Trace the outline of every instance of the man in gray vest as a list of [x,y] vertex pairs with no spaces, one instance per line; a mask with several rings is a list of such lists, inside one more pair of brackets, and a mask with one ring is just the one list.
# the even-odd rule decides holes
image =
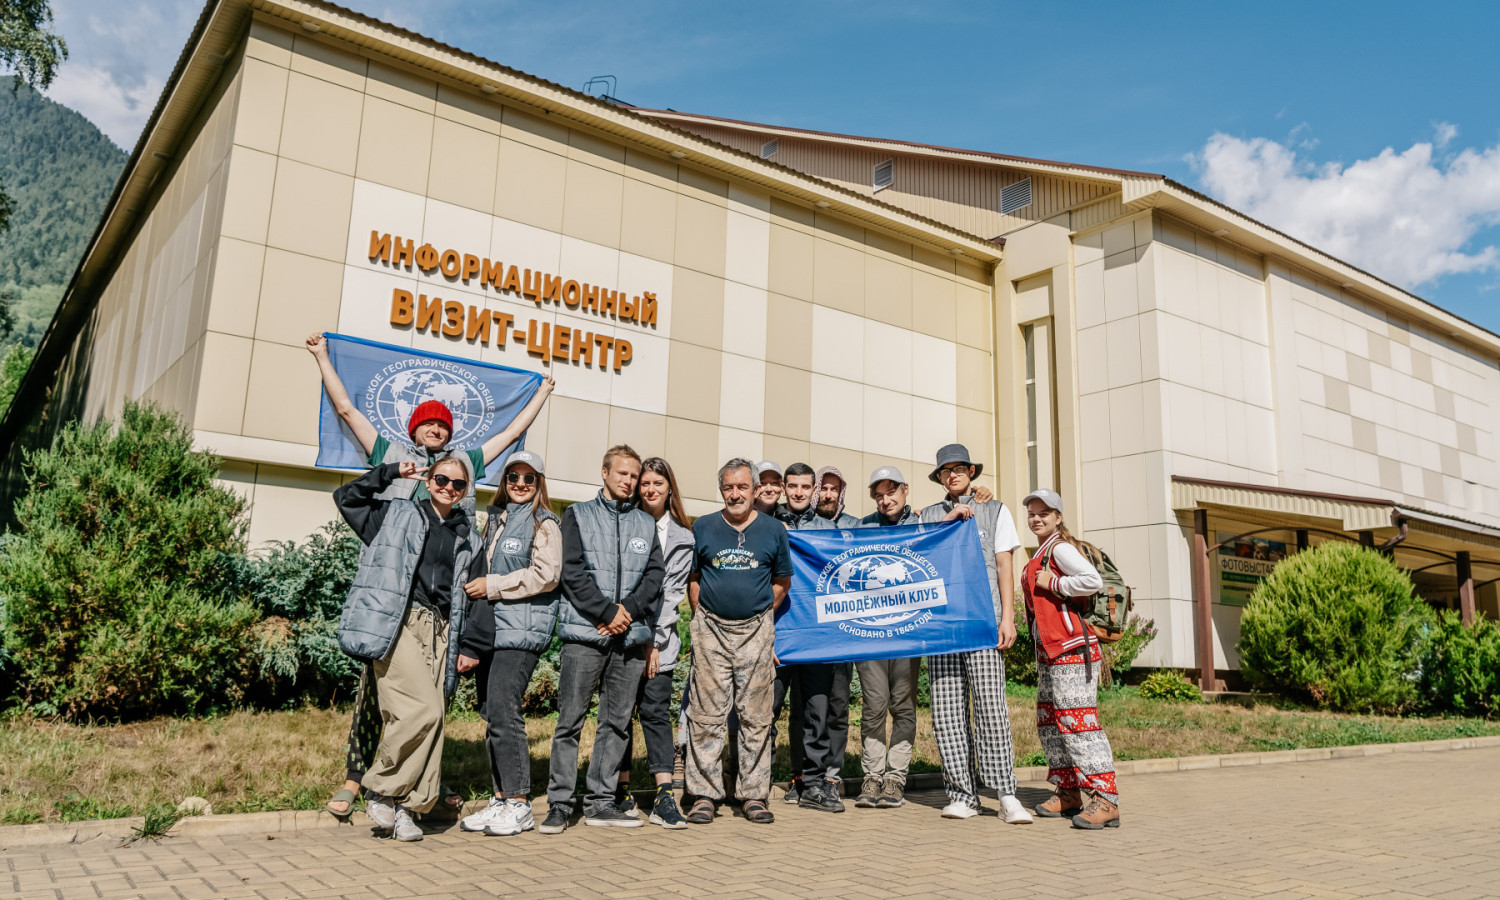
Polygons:
[[[860,661],[857,665],[861,683],[863,708],[861,729],[863,784],[855,805],[864,808],[895,808],[904,804],[904,791],[916,734],[916,698],[921,658]],[[902,473],[895,466],[881,466],[873,471],[869,480],[870,495],[878,510],[862,520],[862,525],[886,527],[919,523],[918,515],[907,505],[908,486]],[[889,711],[891,723],[888,742],[886,717]]]
[[594,693],[599,691],[596,737],[586,777],[585,824],[593,826],[641,827],[644,821],[615,805],[618,761],[626,755],[637,685],[643,676],[664,577],[664,566],[654,519],[636,506],[636,488],[641,472],[641,457],[627,445],[616,445],[605,453],[602,469],[603,487],[595,499],[570,505],[561,520],[563,601],[560,605],[559,634],[562,641],[558,696],[559,713],[551,753],[547,817],[537,830],[544,834],[559,834],[567,828],[577,781],[578,739]]
[[951,803],[941,811],[946,818],[963,819],[978,815],[981,807],[978,791],[980,781],[997,791],[1004,821],[1015,825],[1033,821],[1017,798],[1010,725],[1008,716],[1003,650],[1015,643],[1013,552],[1021,545],[1010,511],[998,499],[979,500],[972,486],[983,466],[972,461],[965,445],[954,443],[941,448],[929,479],[947,488],[945,499],[922,510],[920,520],[933,523],[973,517],[976,522],[990,583],[998,627],[998,646],[970,652],[933,656],[928,658],[934,730],[942,760],[945,785]]
[[[807,808],[836,813],[844,811],[837,778],[843,762],[844,746],[832,747],[830,741],[830,700],[837,663],[801,663],[777,666],[773,697],[773,722],[779,719],[782,708],[790,694],[789,751],[793,780],[783,800]],[[814,501],[817,495],[813,468],[799,461],[787,467],[783,479],[786,504],[777,508],[778,517],[788,530],[836,529],[834,522],[817,515]],[[836,753],[837,761],[830,759]]]

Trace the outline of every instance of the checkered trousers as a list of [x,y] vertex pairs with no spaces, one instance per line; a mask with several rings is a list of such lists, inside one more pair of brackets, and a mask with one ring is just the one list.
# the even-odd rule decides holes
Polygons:
[[934,730],[942,761],[945,787],[950,799],[979,809],[979,784],[995,789],[999,795],[1015,794],[1014,754],[1006,701],[1004,659],[1001,651],[994,647],[976,651],[929,657],[929,676]]

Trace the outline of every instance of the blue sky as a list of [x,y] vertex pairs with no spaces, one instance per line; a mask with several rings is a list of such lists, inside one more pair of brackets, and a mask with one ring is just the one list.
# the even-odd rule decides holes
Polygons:
[[[1264,3],[1253,6],[1197,3],[1057,4],[832,2],[736,4],[562,0],[546,3],[428,1],[419,5],[353,0],[354,8],[522,70],[578,89],[593,75],[615,75],[620,97],[637,105],[1164,173],[1500,333],[1500,77],[1500,3]],[[52,95],[89,115],[120,144],[131,147],[201,6],[167,0],[53,0],[59,27],[74,51]]]

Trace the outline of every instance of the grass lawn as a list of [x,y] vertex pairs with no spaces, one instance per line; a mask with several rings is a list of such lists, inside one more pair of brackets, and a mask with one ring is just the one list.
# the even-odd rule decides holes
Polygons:
[[[204,720],[162,719],[128,725],[91,726],[22,719],[0,722],[0,824],[111,818],[137,814],[196,795],[209,799],[215,813],[319,808],[342,779],[348,710],[307,709],[287,712],[243,712]],[[1102,692],[1101,717],[1120,760],[1379,743],[1500,734],[1500,722],[1342,715],[1265,704],[1254,707],[1169,703],[1142,699],[1132,687]],[[444,759],[445,781],[469,797],[483,797],[490,789],[481,720],[468,713],[449,719]],[[1018,765],[1044,765],[1034,725],[1034,689],[1012,685],[1010,710]],[[544,793],[553,719],[541,718],[528,721],[534,791]],[[921,708],[913,772],[939,770],[929,711]],[[845,776],[858,776],[858,717],[854,710]],[[784,720],[779,732],[775,778],[788,777]],[[585,729],[580,757],[586,760],[592,744],[592,722]],[[635,784],[643,787],[651,783],[642,763],[636,764]],[[637,732],[636,751],[643,761],[644,750]]]

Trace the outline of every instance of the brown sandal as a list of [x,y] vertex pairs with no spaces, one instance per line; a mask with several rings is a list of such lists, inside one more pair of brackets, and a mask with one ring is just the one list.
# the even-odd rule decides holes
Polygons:
[[699,798],[693,804],[687,816],[687,821],[693,824],[704,825],[713,823],[716,813],[715,803],[707,798]]
[[742,805],[742,813],[747,821],[756,824],[770,824],[774,822],[774,815],[769,809],[764,801],[758,800],[747,800]]

